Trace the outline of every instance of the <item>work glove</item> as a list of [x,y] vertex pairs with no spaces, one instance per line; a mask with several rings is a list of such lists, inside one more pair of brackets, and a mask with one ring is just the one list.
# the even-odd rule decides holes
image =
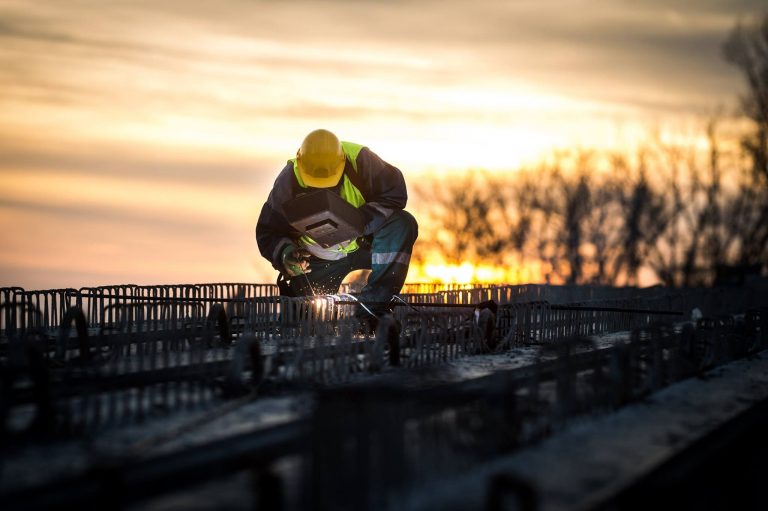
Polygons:
[[281,261],[286,273],[290,278],[310,272],[308,260],[310,256],[309,252],[306,250],[293,245],[287,245],[283,250],[281,256]]

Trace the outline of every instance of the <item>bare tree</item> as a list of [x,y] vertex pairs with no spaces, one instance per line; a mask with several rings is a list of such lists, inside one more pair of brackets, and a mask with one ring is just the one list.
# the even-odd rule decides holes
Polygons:
[[493,238],[494,229],[489,217],[490,204],[485,175],[478,172],[471,172],[463,176],[456,177],[436,183],[431,181],[428,187],[417,188],[417,192],[429,205],[429,224],[434,226],[433,235],[429,238],[423,238],[422,245],[438,250],[448,259],[454,261],[472,260],[487,255],[488,250],[485,245]]
[[617,229],[619,252],[612,277],[609,282],[618,282],[623,273],[625,284],[638,285],[638,276],[640,268],[645,264],[649,254],[676,214],[665,195],[652,187],[647,175],[647,159],[644,149],[637,155],[637,164],[632,168],[623,155],[614,155],[612,173],[619,181],[621,210],[617,216],[620,224]]
[[591,154],[580,152],[573,154],[561,152],[555,154],[551,161],[541,165],[537,171],[540,187],[536,207],[539,213],[539,225],[537,230],[539,258],[549,262],[553,272],[559,279],[569,283],[581,282],[584,278],[585,255],[583,249],[585,234],[585,221],[590,216],[592,196],[591,175],[589,171]]
[[712,221],[721,216],[712,212],[717,211],[720,185],[719,158],[715,145],[711,145],[708,171],[704,166],[701,155],[695,147],[663,143],[657,139],[646,148],[646,165],[652,166],[657,188],[666,191],[662,200],[656,204],[656,227],[649,226],[651,232],[656,232],[658,236],[646,236],[650,241],[645,262],[665,284],[680,286],[704,285],[712,276],[713,260],[721,250],[713,245],[713,240],[709,233],[713,229]]
[[[552,268],[548,280],[570,283],[638,284],[640,269],[651,269],[664,284],[675,286],[711,285],[720,266],[737,265],[768,268],[768,14],[761,21],[749,24],[737,23],[724,45],[725,58],[740,69],[749,88],[741,101],[741,111],[751,122],[751,129],[741,136],[741,153],[728,148],[714,120],[707,127],[708,150],[703,153],[692,144],[678,146],[653,137],[635,156],[578,151],[558,152],[539,166],[505,175],[474,172],[419,190],[430,207],[431,235],[422,236],[420,245],[438,249],[450,262],[479,261],[502,264],[511,253],[519,260],[538,259]],[[608,173],[601,173],[607,161]]]
[[739,68],[746,80],[748,88],[747,92],[741,99],[742,112],[753,122],[753,130],[743,138],[742,145],[752,159],[754,171],[768,179],[768,13],[762,19],[749,23],[738,22],[733,29],[723,47],[726,60]]
[[752,129],[742,139],[742,146],[751,160],[753,175],[739,175],[739,199],[728,205],[727,216],[739,219],[732,231],[735,235],[732,243],[737,246],[740,253],[739,263],[744,265],[753,264],[762,264],[765,269],[768,258],[768,12],[761,19],[748,23],[738,22],[731,32],[723,47],[726,60],[736,66],[741,72],[747,82],[747,93],[741,97],[741,112],[752,122]]
[[650,268],[664,284],[675,286],[695,286],[712,284],[718,267],[765,263],[768,237],[767,197],[757,182],[760,178],[753,173],[742,155],[721,147],[726,145],[718,131],[718,122],[711,120],[705,129],[709,148],[703,153],[693,145],[663,143],[657,136],[640,151],[635,169],[622,162],[614,174],[628,176],[623,197],[624,213],[621,226],[623,254],[617,267],[626,275],[628,284],[636,282],[637,271],[642,267]]
[[743,154],[721,149],[723,143],[713,120],[706,130],[710,148],[703,153],[693,145],[663,143],[659,137],[648,142],[633,159],[625,155],[579,151],[559,152],[536,167],[505,174],[473,172],[421,190],[420,194],[430,206],[430,222],[438,229],[422,237],[422,244],[438,249],[449,262],[482,262],[501,265],[511,256],[518,261],[540,260],[552,269],[546,280],[565,283],[638,284],[641,268],[651,269],[662,283],[673,286],[711,285],[718,267],[725,265],[764,264],[768,259],[768,204],[764,187],[758,186],[759,176],[753,173]]
[[[725,58],[739,69],[747,81],[747,92],[741,99],[741,112],[751,123],[750,129],[741,135],[741,152],[730,149],[713,119],[706,128],[708,150],[703,153],[693,145],[663,143],[658,136],[650,140],[633,159],[621,154],[598,154],[586,151],[557,152],[537,167],[504,175],[472,172],[459,179],[453,179],[436,188],[423,189],[421,195],[429,199],[432,223],[439,227],[419,243],[435,246],[452,262],[478,261],[502,264],[511,253],[519,260],[539,259],[552,269],[546,280],[569,283],[638,284],[640,269],[651,269],[664,284],[674,286],[695,286],[712,284],[720,267],[735,266],[768,268],[768,14],[756,23],[737,23],[724,45]],[[601,175],[599,167],[609,161],[610,173]]]

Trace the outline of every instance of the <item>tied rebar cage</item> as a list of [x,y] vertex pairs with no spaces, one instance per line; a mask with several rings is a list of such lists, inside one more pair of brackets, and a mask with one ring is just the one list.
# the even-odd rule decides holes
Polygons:
[[662,388],[731,361],[750,356],[768,348],[767,309],[749,311],[743,323],[734,319],[706,320],[676,328],[667,324],[635,329],[627,340],[608,349],[580,351],[579,346],[590,341],[583,338],[565,339],[549,348],[556,352],[556,358],[544,358],[530,367],[496,373],[480,379],[416,391],[403,385],[348,386],[320,391],[312,424],[311,463],[305,476],[307,503],[316,509],[423,509],[425,496],[475,467],[549,435],[577,417],[609,411],[641,399]]
[[[275,286],[242,284],[193,284],[166,286],[111,286],[42,291],[1,288],[0,383],[0,449],[12,457],[42,438],[68,447],[94,438],[111,439],[129,429],[154,431],[123,447],[112,446],[78,475],[21,488],[0,478],[0,497],[12,509],[82,505],[93,498],[109,505],[124,505],[211,479],[211,466],[220,474],[249,470],[250,488],[258,502],[283,502],[284,509],[423,509],[432,490],[565,428],[568,424],[636,402],[667,386],[741,358],[760,359],[768,345],[768,295],[764,288],[652,289],[536,285],[439,288],[433,285],[413,285],[387,303],[368,303],[359,295],[347,293],[291,298],[278,295]],[[386,305],[393,311],[371,322],[364,309]],[[279,422],[258,420],[282,402]],[[218,429],[228,421],[207,423],[232,412],[233,429]],[[168,448],[176,436],[186,432],[195,438]],[[296,491],[289,505],[279,489],[288,486]]]
[[710,318],[736,311],[746,303],[760,305],[760,293],[739,288],[681,290],[538,285],[470,287],[466,286],[409,285],[390,302],[393,312],[371,330],[359,322],[360,298],[346,293],[295,298],[281,297],[275,285],[226,283],[144,286],[124,285],[29,291],[19,288],[0,288],[0,358],[5,376],[3,386],[10,399],[3,400],[3,417],[21,409],[35,429],[69,431],[95,430],[104,425],[144,419],[172,410],[209,404],[260,388],[285,388],[348,383],[368,374],[388,371],[395,368],[416,369],[482,353],[499,353],[521,346],[556,345],[564,339],[640,329],[684,319],[695,306]]

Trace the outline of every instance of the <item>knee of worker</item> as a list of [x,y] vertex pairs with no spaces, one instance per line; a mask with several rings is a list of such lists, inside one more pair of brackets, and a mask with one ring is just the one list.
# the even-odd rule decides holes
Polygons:
[[412,244],[416,239],[418,235],[418,224],[415,218],[408,212],[404,210],[398,210],[392,213],[385,226],[399,233],[402,237],[404,239]]

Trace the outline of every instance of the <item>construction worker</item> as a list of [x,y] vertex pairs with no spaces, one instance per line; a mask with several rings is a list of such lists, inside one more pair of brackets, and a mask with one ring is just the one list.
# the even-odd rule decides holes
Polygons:
[[[369,308],[376,317],[386,313],[388,308],[381,305],[390,301],[402,288],[408,269],[413,245],[418,235],[418,226],[413,216],[404,210],[407,199],[406,185],[400,170],[384,161],[367,147],[349,142],[342,142],[329,130],[317,129],[306,136],[294,159],[289,160],[278,176],[268,198],[261,211],[256,228],[256,238],[260,252],[280,273],[281,294],[300,296],[312,294],[335,294],[346,275],[357,269],[372,269],[359,301],[380,304]],[[283,207],[287,200],[317,188],[328,189],[358,209],[365,226],[360,236],[326,248],[315,242],[288,222]],[[369,313],[361,307],[356,315],[363,321]]]

